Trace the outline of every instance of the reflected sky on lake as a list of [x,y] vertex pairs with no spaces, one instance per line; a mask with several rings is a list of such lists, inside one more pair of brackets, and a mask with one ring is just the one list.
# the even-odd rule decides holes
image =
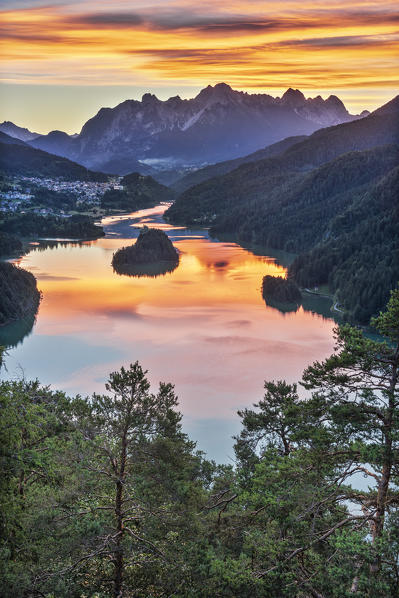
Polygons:
[[[36,275],[43,297],[33,332],[18,346],[9,350],[7,365],[9,377],[19,376],[22,369],[26,378],[35,378],[71,394],[101,392],[109,372],[137,360],[148,370],[151,382],[170,381],[175,384],[186,428],[210,456],[225,461],[232,452],[231,434],[238,432],[237,410],[261,399],[264,379],[299,380],[306,365],[329,354],[333,347],[332,330],[334,322],[300,307],[298,311],[284,314],[265,305],[261,295],[262,276],[284,274],[286,270],[271,258],[257,256],[233,243],[225,243],[210,239],[205,231],[192,231],[165,223],[161,218],[165,205],[131,215],[105,218],[106,238],[79,244],[63,244],[43,250],[34,249],[18,263]],[[181,254],[177,270],[155,278],[120,276],[112,271],[112,252],[135,241],[143,224],[164,228]]]

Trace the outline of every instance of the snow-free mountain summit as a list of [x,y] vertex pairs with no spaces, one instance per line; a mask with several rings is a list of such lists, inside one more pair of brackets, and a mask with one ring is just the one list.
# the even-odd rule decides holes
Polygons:
[[234,90],[224,82],[204,88],[194,99],[181,99],[178,95],[162,102],[154,95],[148,93],[143,96],[141,101],[128,100],[113,108],[103,108],[91,119],[85,123],[79,135],[71,136],[57,130],[29,141],[34,147],[69,158],[89,168],[117,174],[123,174],[137,170],[145,173],[153,169],[166,169],[186,165],[198,166],[242,156],[292,135],[308,135],[320,128],[350,121],[360,117],[349,114],[341,100],[334,95],[324,100],[319,96],[307,99],[299,90],[288,89],[280,99],[266,94],[251,94]]

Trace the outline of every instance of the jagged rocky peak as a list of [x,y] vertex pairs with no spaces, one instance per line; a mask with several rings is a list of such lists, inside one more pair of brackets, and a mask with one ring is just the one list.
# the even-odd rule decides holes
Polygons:
[[316,105],[323,106],[325,102],[321,95],[318,95],[313,98],[310,97],[306,99],[307,103],[311,103],[314,105]]
[[348,112],[345,107],[343,103],[338,97],[334,95],[330,95],[327,99],[326,102],[326,106],[331,107],[338,111],[341,111],[343,115],[344,114],[348,114]]
[[40,134],[33,132],[26,128],[20,127],[16,125],[10,121],[3,121],[0,125],[0,131],[10,136],[23,141],[29,141],[35,138],[40,136]]
[[221,94],[229,94],[234,93],[233,90],[230,85],[227,84],[223,82],[222,82],[215,84],[214,88],[213,88],[216,93]]
[[177,109],[188,100],[182,100],[180,96],[178,95],[175,96],[173,96],[166,100],[165,104],[170,107],[174,109]]
[[327,98],[326,102],[330,103],[331,104],[342,106],[344,106],[343,102],[335,95],[331,95]]
[[151,104],[155,104],[160,102],[156,95],[149,93],[145,93],[142,97],[142,104],[146,105]]
[[213,86],[209,85],[198,94],[195,99],[197,102],[202,103],[209,105],[216,103],[227,103],[233,100],[235,97],[240,96],[242,92],[235,91],[227,84],[222,82]]
[[281,103],[288,106],[293,107],[299,106],[303,105],[306,101],[304,94],[300,90],[296,89],[289,88],[283,95],[281,99]]

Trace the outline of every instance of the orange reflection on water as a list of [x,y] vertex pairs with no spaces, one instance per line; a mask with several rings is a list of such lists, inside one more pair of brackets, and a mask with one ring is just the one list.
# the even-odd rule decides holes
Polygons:
[[181,307],[197,305],[223,305],[239,303],[259,303],[259,291],[262,276],[266,274],[285,275],[285,269],[270,259],[264,259],[253,255],[234,244],[212,242],[203,238],[177,241],[174,245],[180,250],[180,264],[174,273],[153,279],[121,276],[113,272],[111,264],[113,252],[120,247],[129,244],[132,240],[109,238],[96,241],[78,248],[66,246],[56,250],[30,254],[22,260],[23,266],[31,270],[39,280],[39,286],[45,297],[40,315],[55,313],[57,318],[63,318],[71,309],[76,310],[105,313],[108,308],[135,311],[143,303],[160,307],[172,306]]
[[[25,340],[21,348],[12,350],[12,357],[29,369],[29,364],[37,369],[32,373],[43,381],[71,392],[103,391],[105,380],[109,372],[137,359],[149,370],[152,382],[163,380],[175,383],[183,412],[192,418],[232,418],[237,409],[255,402],[262,396],[264,379],[299,379],[304,366],[331,353],[333,322],[300,308],[296,313],[283,314],[265,305],[261,295],[262,276],[268,274],[285,276],[285,269],[270,258],[257,256],[235,244],[209,240],[203,231],[188,232],[185,228],[167,225],[169,235],[180,253],[180,264],[174,272],[154,278],[121,276],[113,272],[111,264],[113,251],[136,241],[122,235],[146,221],[146,225],[159,226],[159,219],[165,207],[161,206],[155,210],[106,219],[107,237],[78,245],[61,245],[54,249],[34,250],[22,258],[21,265],[34,273],[43,296],[33,336]],[[53,355],[45,357],[51,361],[40,371],[41,363],[34,354],[38,342],[44,354],[52,339],[59,339],[61,356]],[[71,350],[65,339],[74,344]],[[76,352],[81,358],[76,365]]]

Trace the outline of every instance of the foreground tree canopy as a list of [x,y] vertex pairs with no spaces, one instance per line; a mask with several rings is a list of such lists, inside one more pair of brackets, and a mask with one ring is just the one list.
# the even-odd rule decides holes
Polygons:
[[151,597],[367,598],[399,596],[399,421],[398,417],[399,315],[399,290],[393,291],[386,310],[371,322],[385,341],[366,337],[361,330],[347,325],[336,329],[336,352],[323,362],[316,362],[305,370],[299,394],[297,385],[281,381],[266,381],[264,397],[252,408],[240,412],[242,430],[235,440],[236,466],[219,466],[205,459],[182,429],[173,385],[161,383],[156,394],[151,391],[146,374],[138,363],[110,374],[105,394],[73,398],[41,386],[38,381],[0,382],[1,533],[0,540],[1,596],[8,597],[144,598]]

